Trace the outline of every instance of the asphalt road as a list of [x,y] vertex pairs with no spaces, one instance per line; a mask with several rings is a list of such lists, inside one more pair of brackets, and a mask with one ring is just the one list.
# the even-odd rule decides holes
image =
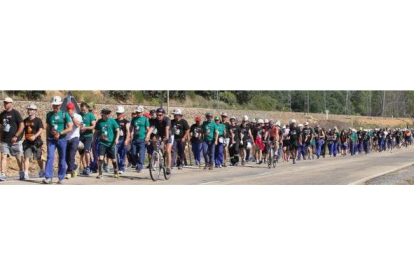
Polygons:
[[[414,164],[414,147],[410,147],[412,148],[396,150],[392,153],[388,152],[382,153],[373,153],[367,156],[343,157],[328,157],[317,160],[305,161],[299,161],[295,166],[291,163],[278,163],[277,169],[268,169],[266,165],[256,165],[250,164],[243,167],[230,167],[208,171],[194,167],[188,167],[181,171],[174,169],[170,180],[166,181],[162,178],[157,182],[153,182],[150,177],[148,169],[139,174],[134,172],[128,172],[119,179],[114,179],[111,174],[106,174],[104,179],[98,181],[95,176],[87,177],[77,177],[76,179],[66,180],[64,185],[338,185],[363,184],[370,179],[401,169]],[[26,182],[20,181],[8,181],[0,184],[17,185],[26,185],[41,184],[41,179],[34,179]]]

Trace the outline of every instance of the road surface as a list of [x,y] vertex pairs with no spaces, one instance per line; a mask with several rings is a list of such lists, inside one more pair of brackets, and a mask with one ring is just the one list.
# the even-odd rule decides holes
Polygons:
[[[367,156],[343,157],[328,157],[317,160],[305,161],[300,161],[295,165],[288,163],[279,163],[276,169],[268,169],[266,165],[256,165],[250,164],[243,167],[230,167],[208,171],[194,167],[188,167],[181,171],[174,169],[170,180],[166,182],[163,178],[157,182],[153,182],[150,178],[149,171],[145,170],[140,174],[133,172],[128,172],[122,176],[119,180],[114,179],[111,174],[107,174],[105,178],[99,181],[95,177],[96,175],[89,177],[78,177],[75,179],[65,181],[64,185],[179,185],[291,185],[338,185],[363,184],[370,179],[401,169],[414,164],[414,147],[410,147],[412,148],[396,150],[392,153],[388,152],[380,153],[373,153]],[[26,182],[18,181],[8,181],[0,184],[17,185],[22,185],[41,184],[41,179],[34,179]]]

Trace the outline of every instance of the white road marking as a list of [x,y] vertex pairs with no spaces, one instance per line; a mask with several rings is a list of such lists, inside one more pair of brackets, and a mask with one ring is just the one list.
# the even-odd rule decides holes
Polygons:
[[208,185],[221,182],[222,181],[210,181],[212,182],[207,182],[199,184],[197,185]]

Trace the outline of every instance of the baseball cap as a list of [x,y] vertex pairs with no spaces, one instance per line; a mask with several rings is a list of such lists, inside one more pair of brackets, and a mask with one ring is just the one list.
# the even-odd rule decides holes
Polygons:
[[6,97],[3,101],[3,102],[8,103],[13,103],[13,99],[9,98],[11,97]]
[[68,103],[66,107],[67,107],[68,111],[69,109],[74,110],[75,109],[75,105],[72,103]]
[[111,110],[107,108],[103,108],[105,109],[102,109],[101,113],[104,114],[110,114],[111,112]]
[[228,114],[225,112],[224,112],[220,115],[223,117],[228,117]]
[[197,122],[203,121],[202,120],[201,116],[196,116],[195,119],[196,123]]
[[28,109],[37,110],[37,106],[36,105],[32,103],[33,104],[28,105],[27,108]]

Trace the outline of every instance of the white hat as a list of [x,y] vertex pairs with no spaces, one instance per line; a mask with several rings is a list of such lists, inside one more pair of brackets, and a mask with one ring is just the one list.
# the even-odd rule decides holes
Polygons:
[[144,107],[140,105],[141,106],[138,106],[135,108],[135,112],[140,113],[144,112]]
[[122,106],[117,106],[116,111],[117,114],[121,114],[125,112],[125,108]]
[[269,119],[265,119],[264,121],[265,125],[267,123],[269,123]]
[[176,115],[183,115],[182,110],[177,108],[178,109],[174,109],[173,114]]
[[63,103],[61,97],[59,96],[54,96],[51,103],[53,104],[51,105],[61,105]]
[[243,116],[243,121],[249,121],[249,117],[246,115]]
[[290,122],[290,124],[296,123],[296,120],[294,119],[293,118]]
[[309,122],[305,122],[305,124],[303,125],[308,126],[309,124]]
[[299,124],[298,127],[303,127],[303,124]]
[[263,119],[259,119],[258,122],[258,124],[264,124],[264,120]]
[[27,108],[28,109],[30,109],[37,110],[37,106],[36,105],[32,103],[33,104],[28,105]]
[[7,97],[2,101],[8,103],[13,103],[13,99],[9,98],[11,97]]
[[224,112],[220,115],[223,117],[228,117],[228,114],[225,112]]
[[279,122],[278,120],[276,123],[276,126],[280,126],[281,124],[280,120]]
[[235,116],[231,116],[230,119],[231,120],[237,120]]

